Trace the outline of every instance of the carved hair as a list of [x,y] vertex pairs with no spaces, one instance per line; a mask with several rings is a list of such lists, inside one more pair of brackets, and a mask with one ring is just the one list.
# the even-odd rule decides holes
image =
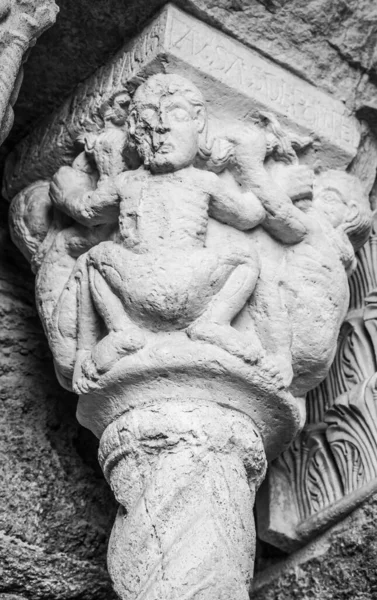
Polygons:
[[309,136],[305,137],[291,134],[285,131],[281,126],[277,118],[272,113],[262,112],[259,115],[259,123],[266,128],[267,146],[267,156],[273,156],[278,160],[291,164],[298,164],[298,160],[297,151],[302,151],[313,143],[313,139]]
[[[266,138],[266,158],[272,157],[278,161],[290,164],[299,164],[297,152],[301,152],[313,143],[313,139],[309,137],[298,136],[284,130],[281,126],[277,118],[271,113],[256,111],[253,115],[249,115],[248,121],[244,124],[246,128],[252,125],[264,131]],[[213,171],[218,172],[229,166],[233,158],[234,152],[234,144],[223,137],[219,136],[214,139],[212,146],[212,151],[208,165],[208,168]]]
[[355,250],[356,251],[365,243],[370,234],[372,219],[372,214],[368,197],[365,193],[361,184],[358,178],[345,172],[336,170],[329,170],[319,175],[315,183],[315,194],[319,194],[326,190],[333,190],[339,194],[348,208],[345,218],[341,226],[347,235]]
[[[130,122],[133,118],[137,123],[139,117],[138,110],[138,105],[143,97],[164,96],[179,94],[186,98],[193,108],[199,107],[203,110],[205,121],[203,131],[199,132],[198,154],[198,158],[203,161],[208,161],[211,155],[211,145],[208,139],[208,119],[205,101],[201,92],[191,81],[183,77],[173,74],[157,74],[150,77],[138,87],[134,95],[132,104],[130,108]],[[142,141],[137,132],[137,129],[130,124],[130,132],[137,145],[142,145]]]
[[93,98],[93,102],[89,106],[89,110],[86,118],[83,124],[82,135],[90,131],[98,132],[108,125],[118,127],[122,127],[126,122],[128,114],[128,108],[131,100],[131,96],[126,88],[122,87],[112,91],[97,98]]

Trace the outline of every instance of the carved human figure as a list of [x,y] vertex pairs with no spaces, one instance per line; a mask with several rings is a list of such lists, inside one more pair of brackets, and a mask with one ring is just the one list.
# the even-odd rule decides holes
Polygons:
[[[81,264],[80,257],[93,246],[111,237],[114,232],[114,224],[88,228],[75,219],[75,195],[93,191],[99,183],[129,168],[137,166],[137,155],[129,146],[126,120],[130,98],[128,94],[121,90],[103,102],[94,115],[100,129],[79,136],[79,140],[84,148],[67,170],[72,172],[76,187],[73,197],[66,193],[64,200],[68,208],[65,214],[51,203],[50,181],[39,181],[30,185],[13,199],[10,212],[10,226],[13,240],[31,264],[36,276],[36,295],[38,311],[53,352],[57,375],[61,384],[70,390],[72,386],[72,377],[77,351],[77,299],[71,288],[77,286],[76,278],[71,277],[73,271],[78,272]],[[64,311],[56,310],[59,303],[64,305]]]
[[[252,319],[266,353],[274,357],[286,382],[295,396],[304,397],[307,392],[323,380],[332,362],[341,325],[345,317],[349,301],[348,277],[356,266],[355,252],[363,245],[369,235],[371,223],[369,200],[357,178],[341,171],[329,170],[317,176],[314,181],[313,200],[299,199],[294,203],[302,212],[302,217],[308,232],[300,244],[285,247],[284,251],[264,235],[260,241],[266,251],[261,255],[261,276],[251,304],[239,317],[237,326],[246,327],[248,319]],[[293,168],[280,163],[275,166],[274,175],[282,187],[292,187],[290,174]]]
[[[372,217],[369,201],[358,178],[341,171],[328,170],[315,178],[312,203],[299,202],[307,220],[308,233],[300,247],[300,253],[294,247],[287,249],[287,258],[286,269],[292,273],[290,277],[286,276],[285,295],[289,321],[292,323],[292,363],[294,375],[292,389],[296,395],[305,395],[308,390],[312,389],[324,379],[335,355],[337,339],[349,305],[349,289],[348,278],[354,270],[357,263],[355,253],[369,237]],[[318,324],[314,329],[312,323]]]
[[[135,171],[124,172],[99,184],[95,191],[78,196],[71,170],[62,167],[53,179],[52,192],[55,205],[89,227],[119,220],[119,234],[116,241],[108,241],[96,246],[87,254],[88,284],[82,286],[82,294],[90,293],[97,311],[106,325],[107,335],[98,342],[93,352],[93,327],[89,327],[88,339],[82,343],[92,355],[84,365],[84,374],[90,379],[109,369],[119,357],[143,347],[150,332],[186,330],[190,337],[213,343],[249,362],[256,362],[262,349],[257,339],[247,340],[230,325],[253,292],[259,273],[259,259],[246,242],[230,249],[219,246],[215,248],[206,247],[207,224],[210,216],[240,230],[249,230],[261,224],[277,237],[289,242],[301,240],[306,230],[299,210],[294,207],[289,197],[276,187],[263,167],[266,151],[266,140],[262,131],[254,127],[240,142],[235,132],[228,138],[230,142],[237,143],[236,158],[243,187],[229,186],[214,173],[197,168],[196,164],[209,158],[211,152],[207,137],[207,119],[203,97],[194,85],[182,77],[156,74],[140,86],[135,93],[130,111],[130,132],[143,165]],[[90,300],[82,298],[82,305],[89,306]],[[250,189],[254,187],[259,192],[261,199]]]

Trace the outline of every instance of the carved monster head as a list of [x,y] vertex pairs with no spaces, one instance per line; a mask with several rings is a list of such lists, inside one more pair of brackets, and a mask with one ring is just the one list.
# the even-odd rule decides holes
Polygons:
[[131,98],[128,92],[123,89],[114,93],[93,110],[88,121],[89,127],[76,140],[84,146],[86,156],[94,162],[100,179],[116,175],[126,170],[137,168],[140,162],[134,148],[130,144],[127,120]]
[[348,237],[356,251],[365,243],[369,236],[371,227],[372,215],[368,196],[366,195],[358,178],[342,171],[334,170],[328,170],[316,178],[314,186],[313,203],[316,207],[326,214],[334,228],[341,227]]
[[178,170],[193,164],[198,156],[204,160],[209,157],[210,151],[207,147],[207,117],[204,98],[197,87],[188,80],[177,75],[158,74],[151,77],[136,90],[130,109],[129,126],[130,133],[134,140],[138,152],[145,166],[150,168],[152,172],[169,172]]

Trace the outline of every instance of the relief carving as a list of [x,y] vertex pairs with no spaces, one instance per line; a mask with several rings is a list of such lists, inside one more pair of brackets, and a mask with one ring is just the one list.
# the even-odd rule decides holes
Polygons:
[[[368,241],[357,253],[358,265],[350,280],[350,298],[348,314],[341,328],[335,358],[325,382],[307,395],[307,425],[289,449],[271,464],[269,477],[259,501],[262,525],[259,532],[262,538],[288,551],[298,548],[341,519],[377,490],[377,458],[376,435],[377,430],[376,381],[377,365],[376,340],[376,233],[374,224]],[[284,513],[284,519],[290,521],[289,527],[284,526],[282,506],[273,501],[274,491],[279,481],[280,495],[290,499],[290,510]]]
[[[325,377],[334,355],[338,333],[348,308],[348,277],[356,267],[355,251],[369,235],[371,217],[368,201],[356,177],[334,169],[318,174],[298,159],[312,141],[287,134],[272,114],[261,113],[254,120],[225,122],[214,136],[202,91],[188,78],[170,74],[155,74],[141,83],[133,94],[119,88],[87,118],[99,125],[79,135],[82,150],[70,165],[60,166],[51,179],[30,184],[11,201],[11,235],[36,272],[36,294],[39,313],[49,341],[60,383],[79,394],[77,418],[100,438],[99,461],[120,505],[109,544],[108,565],[119,598],[156,597],[247,598],[254,561],[255,535],[252,509],[256,491],[265,475],[267,462],[288,448],[305,419],[305,394]],[[320,436],[310,445],[319,465],[329,460],[326,445]],[[319,488],[314,470],[308,485]],[[317,497],[318,507],[326,501]]]
[[50,179],[61,165],[71,165],[74,152],[74,143],[78,136],[86,131],[88,111],[93,111],[105,101],[107,93],[126,89],[131,92],[147,77],[157,72],[179,75],[185,73],[201,90],[210,110],[213,133],[227,121],[233,122],[235,118],[245,122],[262,112],[273,113],[291,136],[301,138],[314,137],[301,158],[302,162],[317,169],[345,169],[355,157],[360,140],[361,129],[358,121],[346,108],[343,103],[325,94],[320,90],[222,33],[180,10],[172,4],[167,4],[160,13],[141,34],[123,48],[111,61],[78,87],[73,96],[67,99],[63,106],[24,139],[8,159],[2,194],[10,199],[36,179]]

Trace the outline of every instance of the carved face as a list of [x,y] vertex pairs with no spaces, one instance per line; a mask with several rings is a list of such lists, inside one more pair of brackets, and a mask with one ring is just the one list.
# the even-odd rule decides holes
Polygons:
[[337,227],[344,222],[345,216],[348,209],[344,196],[338,188],[337,190],[334,186],[328,185],[318,189],[317,193],[314,194],[314,205],[326,214],[333,227]]
[[366,194],[360,181],[357,177],[342,171],[334,170],[328,170],[317,177],[314,183],[313,203],[321,212],[325,213],[331,224],[336,228],[341,226],[347,235],[355,250],[359,249],[369,237],[372,218],[368,194]]
[[145,165],[150,168],[152,172],[169,172],[178,170],[193,164],[199,150],[199,143],[200,135],[205,128],[206,120],[204,105],[192,101],[185,89],[180,90],[178,86],[165,85],[157,91],[148,81],[145,86],[138,89],[134,99],[134,108],[130,121],[130,129],[133,133],[139,153]]

